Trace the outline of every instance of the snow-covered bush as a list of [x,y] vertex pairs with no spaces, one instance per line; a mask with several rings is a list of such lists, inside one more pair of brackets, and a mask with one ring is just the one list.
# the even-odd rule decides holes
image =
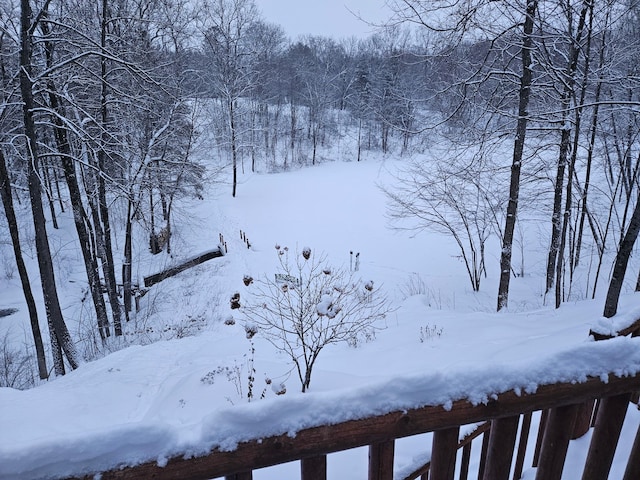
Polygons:
[[26,389],[31,388],[36,384],[37,372],[34,356],[26,349],[23,350],[18,347],[14,346],[10,340],[10,333],[5,331],[0,339],[0,387],[8,387],[18,389]]
[[373,338],[373,332],[378,328],[377,321],[383,318],[391,310],[386,297],[375,287],[372,281],[364,282],[344,270],[330,267],[324,255],[316,256],[307,246],[291,259],[288,248],[276,246],[279,263],[278,271],[272,279],[269,275],[255,281],[248,287],[249,295],[241,309],[246,321],[258,327],[258,332],[279,350],[287,355],[295,366],[304,393],[309,387],[313,368],[321,351],[326,345],[344,342],[356,346],[361,338]]

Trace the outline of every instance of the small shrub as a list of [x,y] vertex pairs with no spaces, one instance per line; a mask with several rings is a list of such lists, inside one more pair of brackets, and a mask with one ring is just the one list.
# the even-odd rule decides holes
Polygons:
[[250,290],[250,294],[241,311],[249,324],[256,325],[259,331],[274,347],[288,356],[297,372],[304,393],[309,387],[313,367],[320,353],[327,345],[344,342],[356,347],[361,340],[368,341],[375,338],[376,322],[385,317],[390,310],[386,297],[374,285],[373,281],[363,282],[351,273],[328,266],[324,256],[316,257],[309,248],[305,248],[293,258],[289,255],[289,248],[276,245],[279,267],[274,277],[267,276],[255,281]]
[[[213,370],[206,373],[200,380],[204,385],[213,385],[219,376],[224,376],[228,382],[234,385],[238,398],[244,399],[246,390],[246,401],[250,402],[257,398],[265,399],[269,385],[277,395],[285,394],[286,390],[285,384],[279,384],[275,390],[271,379],[265,376],[265,385],[258,396],[255,392],[256,373],[255,364],[255,346],[253,338],[257,332],[257,328],[253,325],[245,325],[245,333],[250,345],[249,352],[245,357],[245,363],[234,362],[233,366],[221,366]],[[234,403],[230,398],[226,398],[233,404]]]
[[431,326],[427,324],[426,326],[420,328],[420,333],[419,338],[421,343],[424,343],[429,340],[434,340],[442,337],[443,332],[443,328],[436,325]]
[[25,348],[25,350],[16,347],[11,343],[9,332],[5,332],[2,338],[0,348],[0,387],[8,387],[21,390],[34,387],[36,382],[36,368],[34,356]]
[[404,284],[400,288],[400,292],[404,299],[414,296],[419,295],[428,295],[428,290],[426,284],[422,278],[418,273],[412,273]]

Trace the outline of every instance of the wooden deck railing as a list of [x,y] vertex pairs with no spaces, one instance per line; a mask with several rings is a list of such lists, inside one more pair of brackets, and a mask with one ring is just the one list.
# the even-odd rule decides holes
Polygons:
[[[431,460],[403,479],[454,480],[457,454],[462,454],[460,479],[509,480],[514,453],[516,453],[515,478],[519,478],[522,471],[532,411],[545,411],[534,462],[537,467],[537,479],[549,480],[560,479],[570,439],[573,435],[578,414],[594,399],[599,399],[590,447],[584,467],[583,480],[607,479],[631,394],[640,389],[640,375],[620,378],[612,374],[607,378],[590,378],[581,383],[565,383],[540,386],[535,394],[508,392],[499,395],[485,404],[473,405],[467,401],[454,402],[450,410],[439,406],[431,406],[299,431],[295,436],[283,435],[259,439],[240,444],[235,451],[214,451],[206,456],[187,459],[178,457],[170,459],[163,468],[154,462],[101,473],[101,479],[170,479],[191,480],[221,477],[236,480],[252,479],[252,470],[299,460],[302,480],[325,480],[327,454],[369,445],[369,480],[393,480],[395,439],[433,431]],[[632,449],[623,480],[636,480],[640,478],[640,430]],[[479,470],[469,476],[469,458],[472,440],[481,436],[483,445]],[[460,426],[481,423],[476,432],[461,440],[459,436]],[[522,417],[521,440],[516,450],[517,431]]]

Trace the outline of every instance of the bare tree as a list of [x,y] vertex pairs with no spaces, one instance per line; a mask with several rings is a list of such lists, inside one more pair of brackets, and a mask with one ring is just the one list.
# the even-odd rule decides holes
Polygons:
[[622,239],[615,261],[614,266],[605,301],[603,316],[607,318],[613,317],[617,312],[619,296],[620,296],[630,256],[640,231],[640,199],[637,200],[629,225]]
[[202,5],[201,32],[203,36],[204,48],[211,66],[211,76],[216,96],[220,96],[226,108],[232,169],[232,196],[236,197],[238,178],[239,146],[240,98],[247,94],[253,85],[258,47],[251,42],[251,30],[258,20],[258,12],[253,0],[205,0]]
[[[447,67],[447,58],[467,42],[474,44],[476,58],[470,58],[468,68],[462,70],[462,78],[455,78],[452,84],[446,86],[447,97],[452,99],[449,111],[445,112],[443,121],[455,120],[468,114],[475,124],[470,128],[488,133],[493,129],[496,141],[502,141],[501,135],[507,133],[514,136],[509,192],[502,238],[497,310],[507,307],[510,280],[512,272],[511,260],[520,191],[521,175],[529,117],[529,106],[533,81],[532,52],[535,46],[534,37],[538,0],[528,0],[521,2],[495,2],[487,0],[477,0],[469,2],[459,2],[411,0],[393,0],[392,5],[395,12],[394,21],[415,24],[437,33],[443,37],[443,56],[442,67]],[[520,69],[514,66],[516,58],[520,60]],[[507,123],[499,128],[495,128],[498,123]],[[487,39],[479,43],[478,37]],[[517,80],[518,88],[514,89]]]
[[77,353],[62,314],[57,291],[41,196],[41,186],[38,171],[40,157],[36,126],[33,115],[35,104],[33,96],[32,64],[33,36],[42,15],[41,10],[34,18],[29,0],[21,0],[20,23],[20,70],[19,74],[21,95],[23,103],[23,118],[26,143],[29,189],[29,193],[34,225],[36,248],[43,292],[51,337],[51,346],[56,374],[61,375],[65,373],[63,358],[64,353],[70,365],[74,369],[78,367]]
[[38,318],[36,304],[30,284],[28,273],[23,257],[22,252],[17,220],[13,204],[10,181],[3,150],[0,148],[0,193],[9,229],[17,267],[29,313],[31,328],[35,346],[38,369],[40,379],[46,379],[48,376],[45,353]]
[[498,212],[502,207],[497,192],[491,191],[492,186],[499,185],[497,169],[490,167],[483,158],[471,158],[465,163],[458,161],[451,163],[447,156],[447,161],[428,165],[415,160],[399,177],[397,184],[384,190],[389,200],[388,215],[394,222],[395,228],[418,231],[427,229],[442,233],[454,239],[463,262],[473,291],[479,291],[482,277],[486,275],[485,252],[485,244],[497,227]]
[[[24,261],[18,223],[13,201],[12,184],[12,179],[5,155],[5,147],[8,151],[12,151],[10,143],[10,132],[19,129],[20,121],[20,111],[16,88],[16,79],[11,77],[7,63],[15,63],[15,53],[11,51],[16,46],[12,39],[8,24],[3,24],[0,29],[0,123],[3,134],[2,139],[3,145],[0,149],[0,196],[3,205],[15,258],[16,264],[29,314],[31,329],[34,341],[39,375],[40,379],[44,379],[48,377],[47,365],[44,346],[39,323],[36,303],[31,286],[28,272]],[[1,14],[5,19],[13,13],[8,9]],[[17,167],[19,163],[17,157],[14,163]]]
[[344,342],[356,345],[362,336],[371,338],[379,326],[375,323],[383,318],[390,310],[386,298],[371,281],[364,283],[349,273],[329,266],[323,255],[317,256],[307,247],[290,259],[288,247],[276,246],[280,266],[274,278],[265,276],[249,285],[249,298],[241,310],[247,322],[245,329],[255,330],[262,335],[277,349],[289,357],[295,366],[304,393],[309,389],[313,369],[321,352],[326,346]]
[[508,305],[509,286],[512,268],[511,263],[514,233],[517,216],[521,173],[525,140],[527,131],[529,101],[531,96],[532,76],[532,63],[531,52],[533,44],[534,21],[538,4],[538,0],[527,0],[525,17],[522,34],[522,44],[520,52],[522,67],[520,78],[518,113],[515,139],[512,159],[509,195],[503,233],[500,263],[500,279],[498,293],[497,310],[499,311]]
[[[580,132],[579,127],[580,118],[576,118],[576,124],[572,125],[570,114],[572,99],[580,99],[575,89],[576,77],[578,70],[580,58],[584,56],[585,49],[583,44],[588,28],[588,14],[593,7],[592,2],[586,0],[581,4],[577,26],[572,24],[574,13],[570,4],[566,6],[565,14],[566,36],[567,50],[562,57],[567,59],[564,70],[552,65],[549,69],[551,78],[557,81],[560,86],[558,90],[558,101],[560,105],[560,117],[554,123],[560,124],[560,134],[559,151],[554,189],[554,196],[552,218],[552,230],[547,264],[546,285],[545,293],[548,293],[556,281],[556,309],[560,306],[562,299],[561,291],[562,281],[561,277],[563,264],[564,244],[566,242],[567,222],[563,222],[562,203],[565,187],[565,173],[568,168],[567,201],[570,202],[572,180],[575,167],[575,162],[569,160],[575,158],[571,153],[573,135],[575,145]],[[548,50],[557,49],[558,38],[552,36],[549,47],[544,40],[545,58],[550,60],[556,55]],[[571,204],[569,202],[565,212],[569,209]]]

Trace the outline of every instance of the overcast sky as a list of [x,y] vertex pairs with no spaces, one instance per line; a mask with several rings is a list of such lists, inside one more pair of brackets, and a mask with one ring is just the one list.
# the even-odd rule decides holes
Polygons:
[[374,32],[374,27],[360,20],[353,14],[349,10],[371,22],[381,22],[390,16],[389,11],[385,6],[385,0],[256,0],[256,4],[268,22],[281,25],[288,36],[294,39],[301,35],[308,34],[330,36],[336,38],[354,36],[363,38]]

